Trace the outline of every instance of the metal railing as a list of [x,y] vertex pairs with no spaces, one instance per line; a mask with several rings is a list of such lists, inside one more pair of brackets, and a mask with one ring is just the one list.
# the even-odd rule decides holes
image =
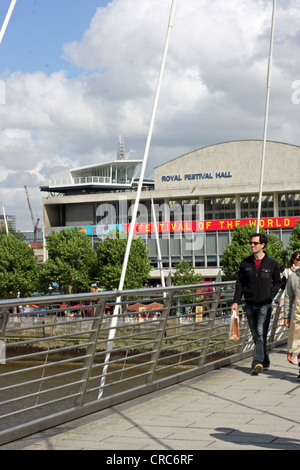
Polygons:
[[[0,302],[0,445],[145,394],[234,362],[252,354],[253,345],[242,305],[239,312],[239,340],[229,340],[230,308],[232,302],[234,283],[218,282],[209,284],[175,287],[162,287],[116,292],[108,292],[59,296],[37,297]],[[287,334],[284,328],[281,309],[274,304],[268,339],[269,347],[287,342]],[[118,314],[117,325],[112,327],[112,317]]]
[[82,185],[99,184],[103,184],[108,185],[117,184],[132,185],[132,178],[124,178],[121,180],[111,178],[113,177],[101,176],[86,176],[84,177],[62,178],[57,179],[53,179],[40,181],[40,187],[58,187]]

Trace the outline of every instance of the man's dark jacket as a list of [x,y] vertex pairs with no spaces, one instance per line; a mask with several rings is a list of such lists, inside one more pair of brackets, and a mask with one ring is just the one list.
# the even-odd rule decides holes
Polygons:
[[252,255],[246,258],[242,261],[239,269],[234,298],[234,302],[239,303],[243,295],[247,303],[256,306],[270,304],[280,289],[281,280],[280,269],[277,261],[273,258],[265,254],[264,258],[263,258],[257,274],[254,260],[254,256]]

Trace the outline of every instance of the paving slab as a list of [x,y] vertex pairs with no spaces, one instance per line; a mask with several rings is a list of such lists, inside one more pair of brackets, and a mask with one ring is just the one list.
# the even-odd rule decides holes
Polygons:
[[0,450],[100,450],[108,452],[115,451],[144,451],[151,452],[155,450],[173,452],[212,450],[300,450],[300,409],[299,405],[300,385],[297,381],[298,369],[287,362],[285,346],[270,351],[271,368],[256,376],[251,376],[250,364],[251,358],[156,392],[127,402],[17,441],[1,446]]

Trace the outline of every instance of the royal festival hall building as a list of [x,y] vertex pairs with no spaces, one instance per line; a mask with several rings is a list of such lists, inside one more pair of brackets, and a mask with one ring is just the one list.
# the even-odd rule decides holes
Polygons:
[[[263,141],[257,140],[244,140],[221,143],[205,147],[172,159],[154,168],[154,181],[144,181],[135,231],[148,247],[151,266],[151,280],[160,282],[159,251],[166,276],[176,265],[183,258],[192,263],[196,271],[201,273],[205,279],[213,280],[221,268],[222,255],[230,239],[235,226],[250,223],[256,224],[258,204]],[[91,237],[91,242],[94,247],[113,229],[118,228],[123,235],[128,232],[134,203],[137,196],[138,170],[143,161],[119,158],[111,162],[73,169],[54,175],[50,180],[41,182],[40,190],[49,194],[43,200],[44,233],[46,238],[52,230],[56,231],[70,227],[78,227]],[[287,246],[294,226],[300,219],[300,147],[284,143],[268,141],[266,145],[260,226],[268,232],[272,231]]]

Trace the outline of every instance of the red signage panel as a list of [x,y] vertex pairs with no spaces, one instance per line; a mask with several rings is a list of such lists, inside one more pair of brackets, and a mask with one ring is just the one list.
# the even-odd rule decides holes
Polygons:
[[[231,219],[217,220],[195,221],[160,222],[156,224],[158,233],[168,233],[214,231],[225,231],[232,230],[238,226],[243,226],[249,224],[256,227],[257,223],[256,219],[250,219],[247,218],[243,219]],[[260,228],[267,229],[292,228],[300,221],[300,217],[279,217],[275,218],[264,218],[260,219]],[[139,234],[155,233],[155,227],[154,223],[141,223],[135,225],[135,233]],[[124,227],[128,232],[129,226]]]

